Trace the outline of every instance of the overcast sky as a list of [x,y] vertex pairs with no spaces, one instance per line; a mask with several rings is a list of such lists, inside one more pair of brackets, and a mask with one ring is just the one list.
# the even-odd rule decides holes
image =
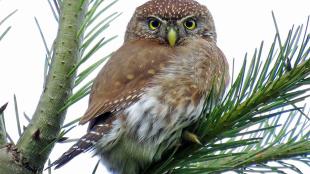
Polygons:
[[[45,54],[45,50],[33,17],[37,17],[49,45],[50,45],[55,37],[57,29],[57,24],[54,19],[46,0],[0,0],[0,20],[17,8],[18,12],[8,21],[0,27],[1,34],[7,26],[12,26],[12,30],[9,33],[0,43],[0,77],[1,81],[0,90],[0,105],[9,102],[9,105],[5,114],[8,127],[8,131],[16,142],[18,138],[15,124],[13,104],[13,94],[17,94],[20,114],[24,112],[31,117],[33,113],[42,90],[43,76],[43,69]],[[284,38],[293,24],[299,25],[306,22],[307,16],[310,15],[310,0],[204,0],[200,0],[200,2],[206,5],[214,16],[218,37],[218,45],[226,55],[230,63],[235,57],[237,66],[240,65],[245,53],[248,52],[252,54],[254,49],[259,46],[262,39],[267,43],[265,48],[269,47],[274,36],[275,30],[271,15],[273,9],[277,19],[281,34]],[[135,8],[146,0],[120,0],[115,6],[105,13],[106,16],[116,11],[123,12],[123,15],[116,20],[104,35],[110,37],[116,35],[120,36],[112,42],[98,54],[92,58],[93,62],[115,50],[122,44],[123,36],[127,23]],[[91,153],[81,155],[64,167],[52,173],[55,174],[75,173],[78,174],[90,174],[97,159],[91,158]],[[72,120],[82,115],[87,106],[86,99],[71,107],[68,113],[67,121]],[[56,149],[50,157],[54,160],[71,145],[67,144],[65,145],[57,145]],[[85,131],[85,127],[78,127],[69,135],[73,137],[80,137]],[[109,4],[113,0],[106,0],[104,4]],[[104,167],[100,167],[101,172]],[[25,120],[21,121],[26,124]]]

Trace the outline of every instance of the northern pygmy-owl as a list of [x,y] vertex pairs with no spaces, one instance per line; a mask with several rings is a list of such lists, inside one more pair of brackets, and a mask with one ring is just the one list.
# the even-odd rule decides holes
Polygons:
[[90,123],[88,132],[53,164],[58,168],[82,152],[95,148],[97,154],[100,154],[106,166],[113,172],[123,174],[138,174],[151,163],[160,159],[163,153],[175,146],[180,141],[183,129],[197,120],[203,108],[205,99],[212,88],[219,96],[222,92],[220,86],[229,81],[228,65],[224,55],[216,44],[216,33],[213,19],[208,9],[194,0],[151,0],[137,8],[127,27],[124,44],[120,47],[102,69],[96,78],[94,82],[90,96],[88,109],[80,121],[80,124]]

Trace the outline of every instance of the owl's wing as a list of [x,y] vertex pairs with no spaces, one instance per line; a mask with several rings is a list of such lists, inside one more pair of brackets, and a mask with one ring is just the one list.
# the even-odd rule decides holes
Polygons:
[[[80,124],[84,124],[90,121],[89,131],[82,137],[67,151],[59,158],[48,167],[56,166],[55,169],[61,167],[80,153],[90,150],[102,136],[112,128],[112,122],[120,115],[115,115],[113,112],[124,109],[131,104],[138,100],[143,90],[151,81],[153,76],[159,72],[159,70],[165,66],[173,56],[174,52],[170,47],[165,47],[154,42],[143,40],[139,40],[137,41],[127,42],[118,50],[115,53],[98,74],[93,84],[90,96],[88,109],[80,121]],[[116,142],[117,136],[116,136],[106,142],[106,148]]]
[[159,72],[159,70],[165,66],[173,56],[173,49],[159,44],[158,43],[144,40],[139,40],[137,41],[127,42],[118,50],[115,53],[105,65],[96,78],[94,82],[90,96],[88,109],[80,121],[81,125],[107,112],[113,112],[121,110],[138,100],[146,86],[150,84],[153,76]]

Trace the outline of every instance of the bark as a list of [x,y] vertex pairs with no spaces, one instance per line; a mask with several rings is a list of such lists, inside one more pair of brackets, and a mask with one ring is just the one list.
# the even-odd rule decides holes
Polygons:
[[0,149],[0,173],[3,174],[34,174],[34,172],[28,169],[16,158],[18,155],[18,154],[15,147],[15,152],[12,148],[11,150],[12,145],[8,145]]

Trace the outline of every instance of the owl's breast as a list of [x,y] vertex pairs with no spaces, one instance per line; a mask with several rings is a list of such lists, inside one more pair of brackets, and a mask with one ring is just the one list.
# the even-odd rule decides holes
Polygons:
[[159,159],[164,151],[174,146],[181,138],[182,129],[184,128],[197,119],[203,107],[203,103],[204,99],[200,96],[199,102],[193,101],[193,94],[186,88],[178,90],[174,95],[172,91],[165,91],[162,86],[156,85],[146,89],[140,99],[137,101],[124,111],[126,118],[124,122],[125,130],[127,130],[126,135],[126,142],[132,142],[130,143],[126,143],[129,147],[125,148],[133,151],[137,148],[146,153],[138,153],[139,156],[144,155],[144,158],[150,160]]

